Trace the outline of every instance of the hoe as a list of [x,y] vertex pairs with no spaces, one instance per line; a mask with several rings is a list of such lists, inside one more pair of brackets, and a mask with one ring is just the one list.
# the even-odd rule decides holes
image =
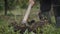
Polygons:
[[27,22],[28,16],[29,18],[30,11],[32,7],[32,4],[29,4],[26,12],[22,21],[22,24],[26,24],[24,25],[29,26]]

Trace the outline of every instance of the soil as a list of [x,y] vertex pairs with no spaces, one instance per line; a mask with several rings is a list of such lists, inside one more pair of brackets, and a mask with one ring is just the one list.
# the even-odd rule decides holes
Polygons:
[[27,23],[31,26],[26,26],[25,24],[21,25],[23,24],[18,25],[16,21],[15,23],[15,21],[11,23],[11,26],[15,27],[14,28],[14,30],[15,32],[20,30],[20,33],[24,34],[23,33],[23,31],[24,33],[27,28],[29,32],[34,31],[32,32],[36,33],[36,30],[38,27],[43,28],[44,25],[46,24],[45,21],[40,21],[36,22],[33,20]]

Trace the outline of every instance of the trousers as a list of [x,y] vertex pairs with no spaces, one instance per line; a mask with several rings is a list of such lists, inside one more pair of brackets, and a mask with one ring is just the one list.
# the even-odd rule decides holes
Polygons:
[[39,13],[39,17],[41,20],[42,16],[41,15],[47,16],[47,18],[51,23],[51,15],[50,17],[49,13],[51,9],[51,5],[53,5],[53,10],[55,17],[56,21],[56,25],[60,24],[60,20],[59,22],[60,18],[59,19],[60,15],[60,0],[40,0],[40,7],[41,13]]

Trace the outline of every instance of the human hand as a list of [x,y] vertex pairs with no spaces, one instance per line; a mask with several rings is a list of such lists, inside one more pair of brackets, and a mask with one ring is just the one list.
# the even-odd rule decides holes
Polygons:
[[29,4],[32,4],[33,7],[34,4],[34,0],[29,0]]

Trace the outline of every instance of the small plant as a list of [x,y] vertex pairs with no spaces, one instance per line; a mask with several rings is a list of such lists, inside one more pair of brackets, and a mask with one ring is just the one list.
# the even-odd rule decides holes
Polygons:
[[35,33],[31,31],[30,33],[27,28],[25,32],[23,33],[25,34],[35,34]]
[[38,33],[36,34],[40,34],[40,30],[41,30],[39,26],[36,31]]
[[44,30],[44,34],[55,34],[55,26],[49,25],[48,24],[42,29]]

